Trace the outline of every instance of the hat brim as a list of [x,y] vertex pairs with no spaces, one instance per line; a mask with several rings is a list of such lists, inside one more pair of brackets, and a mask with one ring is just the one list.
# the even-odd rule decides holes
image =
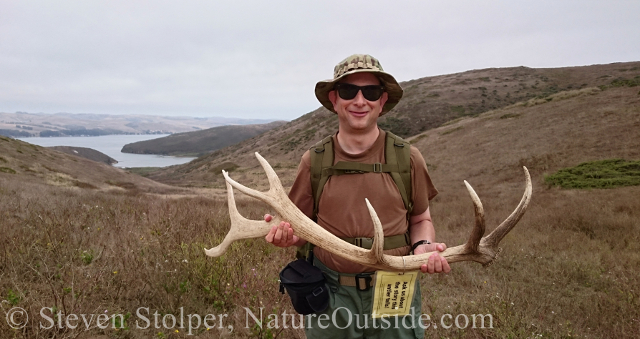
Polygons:
[[350,71],[343,74],[338,78],[321,81],[316,84],[315,89],[315,94],[320,103],[326,108],[332,112],[337,114],[331,102],[328,97],[328,93],[334,89],[335,84],[345,77],[351,74],[366,72],[375,74],[380,79],[381,83],[385,88],[385,90],[388,94],[388,98],[380,113],[381,117],[383,115],[395,107],[399,102],[403,95],[403,90],[396,80],[391,74],[381,71],[377,71],[369,69],[356,69],[351,71]]

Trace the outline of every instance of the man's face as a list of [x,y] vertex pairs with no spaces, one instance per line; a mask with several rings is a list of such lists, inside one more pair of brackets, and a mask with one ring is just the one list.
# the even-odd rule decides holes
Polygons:
[[[329,99],[332,103],[339,118],[340,130],[353,133],[364,133],[377,128],[377,120],[388,97],[388,95],[385,91],[377,101],[367,101],[360,90],[353,99],[347,100],[340,97],[335,89],[329,93]],[[359,86],[380,85],[379,79],[371,73],[356,73],[347,76],[340,82]]]

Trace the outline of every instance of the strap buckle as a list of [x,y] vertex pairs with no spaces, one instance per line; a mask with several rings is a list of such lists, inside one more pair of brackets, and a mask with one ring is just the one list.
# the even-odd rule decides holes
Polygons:
[[356,274],[355,279],[356,289],[359,291],[367,291],[371,288],[371,284],[372,278],[371,274],[365,274],[359,273],[361,274]]
[[374,163],[373,166],[373,172],[376,173],[382,173],[382,164],[380,163]]
[[320,295],[324,290],[322,286],[317,287],[314,291],[313,289],[312,295],[316,297]]

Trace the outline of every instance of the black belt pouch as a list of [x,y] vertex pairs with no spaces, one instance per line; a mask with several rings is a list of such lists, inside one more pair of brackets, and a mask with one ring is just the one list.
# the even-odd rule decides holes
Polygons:
[[294,309],[300,314],[305,315],[323,311],[328,307],[329,301],[329,294],[322,271],[304,259],[299,259],[289,263],[280,273],[280,292],[284,294],[284,289],[290,297]]

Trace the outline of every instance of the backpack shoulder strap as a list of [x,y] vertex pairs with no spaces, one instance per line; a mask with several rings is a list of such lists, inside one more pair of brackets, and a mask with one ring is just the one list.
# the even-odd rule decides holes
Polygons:
[[[333,139],[331,135],[316,143],[310,150],[310,177],[312,189],[312,194],[314,201],[314,206],[312,220],[317,221],[317,215],[319,203],[319,199],[324,185],[328,179],[329,175],[322,169],[333,165],[334,156],[333,147]],[[316,246],[308,241],[304,246],[298,248],[296,252],[296,256],[298,259],[305,258],[311,263],[313,262],[313,248]]]
[[319,201],[324,185],[328,179],[329,175],[323,169],[332,166],[334,161],[333,140],[332,136],[328,136],[313,146],[310,150],[310,168],[312,192],[314,200],[313,220],[316,220],[317,216]]
[[407,213],[407,218],[410,214],[413,207],[413,203],[411,199],[412,195],[411,175],[410,152],[410,143],[386,130],[385,151],[385,157],[387,165],[393,165],[397,164],[398,168],[398,172],[392,172],[390,173],[402,197]]

